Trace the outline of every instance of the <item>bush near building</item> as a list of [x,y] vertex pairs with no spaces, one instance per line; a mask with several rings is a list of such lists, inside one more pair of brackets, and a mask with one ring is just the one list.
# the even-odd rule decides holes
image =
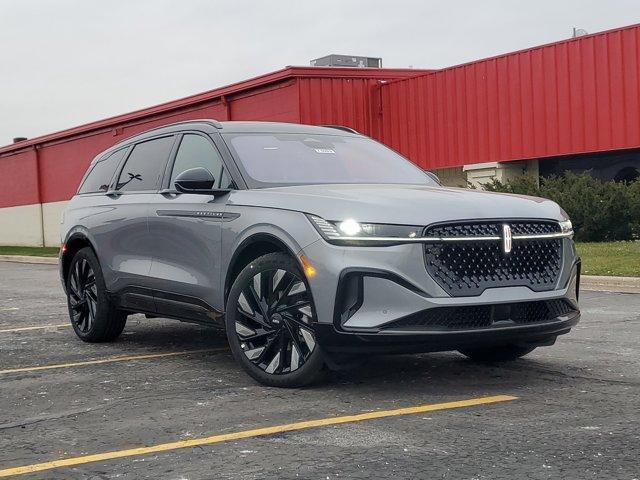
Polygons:
[[504,183],[495,179],[491,182],[483,185],[484,190],[490,191],[529,195],[539,197],[548,198],[556,202],[567,212],[573,223],[576,240],[582,242],[595,242],[638,239],[640,235],[640,180],[630,183],[598,180],[587,173],[577,174],[566,171],[565,175],[538,179],[531,176],[521,176]]

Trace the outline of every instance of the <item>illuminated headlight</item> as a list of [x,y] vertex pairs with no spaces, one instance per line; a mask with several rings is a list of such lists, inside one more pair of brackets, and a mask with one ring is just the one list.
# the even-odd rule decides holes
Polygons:
[[338,224],[338,228],[342,234],[352,237],[356,236],[362,232],[362,226],[356,221],[352,219],[348,219],[343,221]]
[[338,221],[328,221],[320,217],[313,215],[308,215],[308,217],[324,239],[331,243],[349,245],[374,244],[387,244],[402,243],[402,240],[406,241],[420,236],[421,227],[400,225],[367,223],[362,223],[351,218]]
[[559,224],[561,229],[561,233],[568,234],[573,234],[573,230],[572,223],[570,220],[560,221]]

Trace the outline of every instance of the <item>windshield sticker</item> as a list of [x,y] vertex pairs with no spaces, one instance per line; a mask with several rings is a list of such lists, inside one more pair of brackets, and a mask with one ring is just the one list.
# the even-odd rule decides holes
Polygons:
[[333,149],[323,148],[314,148],[315,152],[321,154],[335,154],[335,152]]

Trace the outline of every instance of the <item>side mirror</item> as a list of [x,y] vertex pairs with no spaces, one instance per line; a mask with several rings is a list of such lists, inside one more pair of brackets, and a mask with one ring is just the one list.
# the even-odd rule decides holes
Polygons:
[[215,179],[212,173],[204,167],[197,167],[191,169],[185,170],[176,177],[174,184],[177,191],[183,193],[197,193],[210,194],[215,184]]
[[434,173],[430,171],[425,171],[425,174],[429,177],[439,185],[442,186],[442,183],[437,174]]

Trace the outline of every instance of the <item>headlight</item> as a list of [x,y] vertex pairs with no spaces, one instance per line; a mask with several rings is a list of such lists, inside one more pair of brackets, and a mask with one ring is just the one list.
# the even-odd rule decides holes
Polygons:
[[419,238],[422,227],[413,226],[367,223],[362,223],[350,218],[339,221],[328,221],[320,217],[313,215],[307,215],[311,222],[317,229],[324,239],[331,243],[347,245],[360,245],[365,244],[372,245],[407,243]]
[[561,233],[568,234],[573,234],[573,230],[572,223],[570,220],[560,221],[559,224],[561,229]]
[[341,233],[350,237],[353,237],[357,235],[362,232],[362,227],[359,223],[352,219],[348,219],[338,223],[338,227]]

